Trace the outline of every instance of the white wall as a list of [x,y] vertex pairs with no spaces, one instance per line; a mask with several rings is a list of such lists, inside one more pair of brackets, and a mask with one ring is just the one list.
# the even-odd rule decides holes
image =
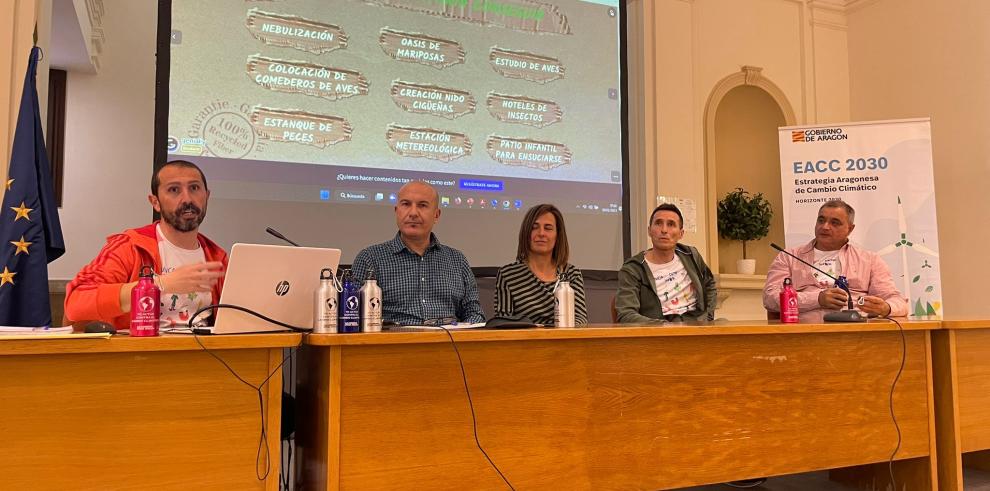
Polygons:
[[150,222],[153,210],[147,200],[153,157],[153,141],[157,2],[153,0],[105,0],[104,28],[107,42],[101,56],[101,69],[97,75],[69,72],[67,84],[65,175],[64,199],[60,217],[67,253],[49,266],[50,279],[70,279],[99,252],[108,234]]
[[990,311],[983,282],[990,274],[990,264],[987,260],[987,244],[990,240],[990,202],[986,190],[990,177],[990,71],[990,2],[966,0],[879,0],[849,14],[849,55],[852,115],[857,121],[932,116],[934,170],[944,305],[947,317],[987,317]]

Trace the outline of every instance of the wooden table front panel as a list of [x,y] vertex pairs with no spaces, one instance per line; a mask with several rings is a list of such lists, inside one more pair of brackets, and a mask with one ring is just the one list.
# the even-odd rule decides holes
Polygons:
[[[458,342],[467,373],[482,445],[517,489],[656,489],[886,461],[896,445],[896,433],[889,414],[888,394],[901,360],[901,335],[888,331],[773,335],[747,335],[478,342]],[[351,345],[323,350],[323,359],[339,356],[339,441],[326,441],[328,462],[315,464],[330,470],[326,488],[336,489],[336,469],[341,489],[505,489],[474,443],[470,413],[457,360],[450,344]],[[893,399],[903,438],[899,459],[929,455],[927,331],[907,332],[908,359]],[[320,415],[333,429],[336,410]]]
[[961,435],[961,448],[963,452],[969,452],[990,449],[990,328],[985,329],[961,329],[955,331],[958,392],[959,423]]
[[[258,394],[235,379],[219,362],[203,351],[149,351],[137,352],[0,356],[0,457],[0,489],[277,489],[280,407],[281,375],[274,376],[265,392],[269,447],[273,456],[266,482],[256,479],[256,464],[261,426]],[[247,381],[258,385],[280,361],[282,348],[215,350]],[[264,474],[266,463],[262,459],[257,471]]]

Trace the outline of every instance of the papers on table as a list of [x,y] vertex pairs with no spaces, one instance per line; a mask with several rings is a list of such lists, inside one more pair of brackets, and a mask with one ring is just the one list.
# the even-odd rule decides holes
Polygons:
[[32,340],[39,339],[43,340],[64,339],[83,339],[106,338],[111,337],[110,333],[73,333],[73,326],[45,328],[46,327],[32,327],[0,326],[0,341],[11,340],[17,341],[24,340]]
[[29,327],[7,326],[0,326],[0,335],[20,335],[69,334],[73,332],[73,326],[57,327]]

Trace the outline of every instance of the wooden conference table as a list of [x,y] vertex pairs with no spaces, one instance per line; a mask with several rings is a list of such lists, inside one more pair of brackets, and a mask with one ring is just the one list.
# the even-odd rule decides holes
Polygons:
[[963,490],[962,466],[972,467],[990,471],[990,394],[990,320],[943,320],[941,330],[933,332],[933,371],[935,375],[939,488],[945,490]]
[[[453,332],[465,368],[482,446],[516,489],[661,489],[831,468],[835,480],[883,490],[887,481],[887,463],[898,442],[889,407],[890,389],[901,362],[902,339],[894,323],[878,321],[863,324],[814,324],[720,323],[713,326],[656,327],[596,326],[581,329],[483,330]],[[437,331],[339,335],[309,335],[300,356],[297,483],[304,489],[508,489],[475,445],[471,415],[457,358],[446,333]],[[935,489],[935,449],[930,330],[939,328],[939,321],[904,321],[907,359],[892,400],[902,437],[894,468],[898,489]]]
[[[0,489],[278,489],[282,373],[273,376],[263,391],[268,455],[273,456],[270,465],[258,456],[262,417],[257,392],[239,382],[189,335],[166,335],[155,338],[130,338],[51,340],[3,340],[0,348]],[[245,380],[257,385],[282,362],[282,348],[300,344],[300,334],[258,334],[200,337],[204,345],[228,362]],[[267,468],[269,472],[265,481],[255,477]]]

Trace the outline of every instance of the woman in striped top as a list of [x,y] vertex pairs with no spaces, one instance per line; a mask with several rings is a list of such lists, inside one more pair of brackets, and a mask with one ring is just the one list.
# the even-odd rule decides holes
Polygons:
[[583,279],[580,270],[568,263],[569,250],[563,218],[558,208],[551,204],[542,204],[529,209],[520,228],[516,261],[499,269],[496,281],[494,308],[496,317],[525,317],[538,324],[551,325],[555,324],[554,305],[554,288],[559,280],[569,281],[575,293],[575,325],[587,325],[587,312]]

